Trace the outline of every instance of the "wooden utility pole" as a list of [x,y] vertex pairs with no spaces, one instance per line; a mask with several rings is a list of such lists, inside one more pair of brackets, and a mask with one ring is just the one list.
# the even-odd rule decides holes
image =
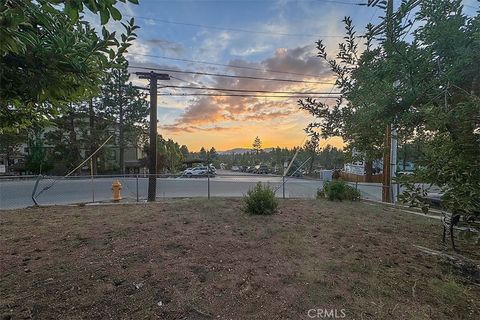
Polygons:
[[[382,198],[382,202],[391,202],[391,133],[392,127],[389,123],[386,127],[384,146],[383,167],[383,175]],[[387,56],[390,56],[391,47],[394,40],[393,27],[393,0],[387,0],[386,15],[385,19],[386,19],[386,44],[385,48]]]
[[[392,175],[396,170],[396,164],[397,158],[396,154],[397,142],[397,134],[394,130],[392,142],[392,125],[388,124],[386,127],[384,147],[383,166],[383,175],[382,202],[388,202],[395,201],[392,196],[392,189],[391,185],[392,179]],[[385,31],[385,50],[388,58],[393,50],[393,42],[395,41],[394,26],[393,0],[387,0],[385,6],[385,1],[379,0],[368,0],[367,5],[371,7],[377,6],[386,9],[386,15],[384,21],[372,29],[372,34],[377,35]],[[421,4],[422,0],[417,0],[409,3],[407,10],[412,10],[417,6]]]
[[121,174],[125,174],[125,166],[124,155],[125,151],[124,134],[124,113],[122,97],[122,89],[121,72],[122,71],[118,70],[118,96],[119,118],[119,161]]
[[383,175],[382,198],[382,202],[391,202],[391,196],[390,198],[391,188],[391,149],[391,126],[389,123],[386,128],[386,131],[384,143],[383,166]]
[[141,79],[148,79],[150,82],[150,119],[149,142],[149,156],[148,162],[149,172],[148,195],[148,202],[154,202],[156,198],[156,184],[157,162],[157,134],[158,136],[157,127],[157,80],[170,80],[170,76],[167,74],[157,73],[152,71],[150,72],[136,72],[136,75]]

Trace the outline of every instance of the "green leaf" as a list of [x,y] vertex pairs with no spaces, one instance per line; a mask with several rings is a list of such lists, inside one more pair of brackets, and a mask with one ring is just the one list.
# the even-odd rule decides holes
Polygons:
[[73,21],[77,21],[79,17],[79,13],[77,9],[68,4],[68,1],[65,5],[65,9],[64,9],[66,13]]
[[114,7],[110,7],[110,11],[109,9],[111,15],[114,20],[118,20],[117,21],[122,19],[122,15],[119,10]]
[[100,9],[101,24],[104,25],[108,22],[110,17],[110,13],[109,13],[108,9]]

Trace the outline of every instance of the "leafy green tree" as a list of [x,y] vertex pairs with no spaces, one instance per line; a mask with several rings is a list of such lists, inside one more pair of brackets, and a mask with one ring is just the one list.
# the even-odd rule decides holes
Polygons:
[[167,172],[174,173],[180,170],[185,159],[181,151],[180,145],[172,139],[165,140],[160,134],[157,140],[157,170],[160,172]]
[[119,166],[122,173],[125,173],[125,166],[124,155],[126,146],[137,146],[141,141],[141,137],[145,134],[146,130],[148,111],[148,104],[145,94],[133,87],[128,70],[128,63],[123,56],[119,56],[116,60],[114,67],[106,73],[102,90],[103,113],[110,119],[118,134],[116,136],[116,143],[119,148]]
[[[69,17],[72,22],[77,22],[85,8],[94,13],[100,15],[102,24],[106,24],[111,17],[115,20],[121,20],[122,16],[119,10],[116,8],[117,2],[127,2],[124,0],[113,0],[109,1],[99,0],[40,0],[36,1],[28,0],[0,0],[0,19],[2,22],[0,25],[0,57],[7,53],[26,53],[31,43],[37,41],[40,35],[37,31],[37,27],[47,30],[53,31],[53,27],[59,27],[53,23],[52,17],[58,17],[62,10]],[[138,0],[127,0],[132,3],[138,4]],[[63,3],[63,9],[58,5]]]
[[47,160],[47,152],[43,142],[42,132],[38,130],[32,132],[29,136],[28,147],[28,152],[25,163],[25,171],[34,174],[41,174],[48,173],[53,167],[52,163]]
[[[133,20],[124,25],[127,29],[126,40],[121,43],[115,38],[115,34],[103,28],[101,37],[85,22],[78,20],[78,13],[82,11],[84,6],[106,17],[105,9],[114,18],[122,18],[116,12],[115,6],[116,1],[82,1],[78,0],[66,1],[57,1],[1,0],[0,5],[0,58],[0,130],[11,128],[26,128],[37,122],[47,121],[58,115],[66,104],[73,101],[81,101],[98,93],[103,73],[115,56],[123,54],[130,44],[128,40],[135,36]],[[64,8],[68,15],[50,4],[65,3]]]
[[[479,97],[480,83],[478,75],[480,70],[480,16],[469,17],[463,14],[461,0],[426,0],[419,2],[409,0],[403,1],[399,9],[393,14],[393,3],[389,0],[384,8],[386,12],[384,22],[379,27],[367,26],[365,51],[359,54],[357,37],[350,18],[345,18],[346,38],[335,59],[328,59],[325,46],[320,40],[317,44],[320,57],[328,62],[332,70],[338,77],[336,84],[340,88],[342,95],[332,107],[312,99],[299,102],[301,107],[319,119],[306,128],[310,131],[320,128],[323,136],[341,135],[350,147],[365,153],[368,161],[377,158],[382,152],[386,126],[390,125],[397,130],[402,140],[423,142],[423,153],[419,162],[417,179],[437,185],[442,189],[445,206],[453,211],[471,213],[480,208],[480,140],[478,135],[480,107]],[[416,13],[411,10],[416,4],[420,7]],[[412,21],[406,18],[411,13]]]

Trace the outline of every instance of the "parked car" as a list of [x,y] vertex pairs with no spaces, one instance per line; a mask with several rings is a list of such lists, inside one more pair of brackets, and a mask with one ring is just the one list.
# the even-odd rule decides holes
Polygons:
[[231,169],[232,171],[236,172],[240,171],[240,168],[237,166],[232,166]]
[[216,169],[213,165],[209,165],[208,168],[208,172],[212,175],[216,175]]
[[199,176],[206,175],[209,170],[208,169],[206,166],[198,166],[200,167],[190,168],[186,169],[182,174],[188,177],[195,176]]
[[255,171],[255,167],[253,166],[250,166],[246,167],[246,168],[245,172],[249,173],[253,173]]
[[268,166],[263,164],[261,165],[256,165],[254,171],[254,173],[259,174],[268,174],[269,170],[268,171]]

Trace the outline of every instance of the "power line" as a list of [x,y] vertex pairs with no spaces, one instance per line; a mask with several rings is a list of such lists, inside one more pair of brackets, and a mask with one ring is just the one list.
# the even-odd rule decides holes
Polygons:
[[350,5],[361,6],[367,6],[367,4],[366,3],[354,2],[339,1],[333,0],[319,0],[319,2],[324,2],[340,4]]
[[224,27],[208,25],[193,23],[181,22],[149,17],[137,16],[126,15],[124,16],[135,18],[156,21],[162,23],[178,25],[193,27],[197,27],[211,29],[226,31],[238,32],[256,34],[276,35],[280,36],[301,37],[313,37],[336,38],[342,38],[342,35],[328,35],[306,34],[297,34],[274,32],[254,30],[251,30],[239,28]]
[[[308,96],[302,95],[267,95],[245,94],[224,94],[204,93],[161,93],[163,94],[158,94],[158,96],[176,96],[180,97],[185,96],[203,96],[226,97],[244,97],[265,98],[295,98],[299,99],[301,98],[305,98]],[[336,98],[332,96],[316,96],[316,98],[326,98],[324,99],[332,98]],[[145,89],[147,88],[143,88],[141,89]],[[141,88],[136,87],[139,89]]]
[[311,74],[307,74],[291,72],[260,68],[244,66],[240,66],[224,64],[197,60],[188,59],[180,58],[176,58],[156,55],[144,54],[135,53],[135,56],[140,56],[151,57],[169,60],[186,62],[202,64],[218,66],[234,68],[243,69],[253,70],[265,72],[277,73],[295,75],[319,78],[321,76]]
[[260,93],[283,94],[298,94],[313,95],[332,94],[332,92],[312,92],[290,91],[283,91],[261,90],[239,89],[217,88],[211,87],[207,87],[201,86],[203,87],[181,86],[171,85],[161,86],[164,88],[173,88],[184,89],[201,90],[220,91],[233,92],[256,93]]
[[152,70],[165,72],[178,73],[189,74],[200,75],[213,76],[231,78],[247,79],[254,80],[274,81],[285,82],[305,83],[316,84],[334,84],[335,82],[312,81],[308,80],[283,79],[273,78],[269,78],[249,76],[244,76],[224,74],[214,73],[203,72],[191,71],[179,70],[164,68],[153,68],[137,66],[129,66],[129,68],[138,69]]

